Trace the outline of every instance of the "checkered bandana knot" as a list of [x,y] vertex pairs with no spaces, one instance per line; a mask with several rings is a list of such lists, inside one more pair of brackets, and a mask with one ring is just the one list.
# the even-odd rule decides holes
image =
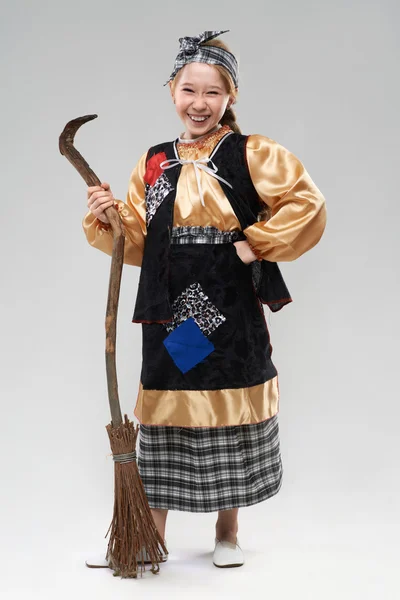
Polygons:
[[194,54],[199,48],[201,43],[211,40],[215,38],[224,33],[228,32],[230,30],[225,30],[223,31],[205,31],[198,36],[192,37],[185,37],[179,38],[180,46],[180,51],[187,55]]
[[213,39],[230,30],[223,31],[205,31],[197,36],[193,37],[187,37],[179,38],[180,46],[180,50],[175,60],[174,69],[165,85],[167,85],[169,81],[173,80],[181,68],[187,64],[193,62],[199,62],[214,65],[219,65],[225,68],[232,77],[235,87],[238,88],[238,66],[237,61],[234,55],[226,50],[215,46],[203,46],[202,43]]

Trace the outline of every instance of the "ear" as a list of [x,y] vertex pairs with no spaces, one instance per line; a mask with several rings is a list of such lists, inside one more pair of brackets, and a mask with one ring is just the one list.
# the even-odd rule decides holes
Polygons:
[[168,85],[169,85],[170,92],[172,99],[175,105],[175,100],[174,95],[171,84],[171,80]]
[[231,105],[235,104],[235,98],[231,96],[230,95],[229,99],[226,109],[228,110],[233,106]]

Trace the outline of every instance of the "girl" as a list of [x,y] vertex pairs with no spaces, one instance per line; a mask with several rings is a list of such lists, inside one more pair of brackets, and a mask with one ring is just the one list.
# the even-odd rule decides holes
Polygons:
[[104,210],[114,204],[126,228],[124,263],[142,267],[133,321],[142,323],[143,362],[135,415],[140,423],[138,466],[156,525],[164,538],[168,510],[199,512],[218,511],[213,562],[217,567],[240,566],[245,562],[238,540],[238,509],[265,500],[280,491],[282,476],[278,421],[279,400],[277,371],[271,359],[272,348],[262,306],[264,302],[275,312],[292,301],[275,261],[293,261],[318,243],[326,225],[325,200],[298,159],[281,145],[262,135],[242,136],[232,109],[238,90],[237,59],[217,37],[225,30],[180,39],[180,48],[169,82],[171,97],[185,129],[177,140],[157,145],[143,154],[131,175],[126,203],[115,199],[108,183],[88,188],[88,208],[82,224],[89,244],[112,255],[112,234]]

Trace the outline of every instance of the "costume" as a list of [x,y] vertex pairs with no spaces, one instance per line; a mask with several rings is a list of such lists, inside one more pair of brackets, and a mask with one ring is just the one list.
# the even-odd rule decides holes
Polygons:
[[[205,512],[249,505],[272,496],[280,489],[282,474],[277,415],[279,408],[278,380],[276,370],[271,360],[272,349],[262,307],[254,286],[253,267],[240,261],[233,243],[242,227],[219,179],[189,163],[180,165],[175,190],[169,189],[164,176],[175,171],[150,162],[152,153],[145,152],[132,173],[126,203],[118,201],[117,205],[126,228],[124,263],[141,266],[147,234],[172,192],[175,196],[173,207],[173,227],[170,231],[168,286],[173,317],[163,323],[143,323],[143,366],[135,413],[141,425],[138,465],[151,507]],[[272,217],[267,221],[257,221],[242,231],[257,255],[269,261],[287,261],[295,259],[315,245],[322,235],[326,220],[325,201],[299,160],[285,148],[263,135],[246,136],[245,157],[252,182],[260,200],[272,208]],[[199,160],[212,156],[217,163],[218,152],[235,134],[225,126],[194,141],[177,139],[175,147],[180,160]],[[84,218],[83,227],[89,244],[112,255],[112,234],[90,211]],[[202,349],[199,356],[189,347],[192,339]],[[182,343],[190,348],[181,354]],[[152,156],[159,154],[157,146]]]

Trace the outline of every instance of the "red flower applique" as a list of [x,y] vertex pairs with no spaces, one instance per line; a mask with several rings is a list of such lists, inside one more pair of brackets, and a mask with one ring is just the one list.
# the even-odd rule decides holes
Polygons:
[[144,177],[144,181],[149,185],[153,186],[158,178],[163,172],[163,170],[160,166],[161,163],[167,159],[165,152],[159,152],[151,157],[148,161],[146,171]]

